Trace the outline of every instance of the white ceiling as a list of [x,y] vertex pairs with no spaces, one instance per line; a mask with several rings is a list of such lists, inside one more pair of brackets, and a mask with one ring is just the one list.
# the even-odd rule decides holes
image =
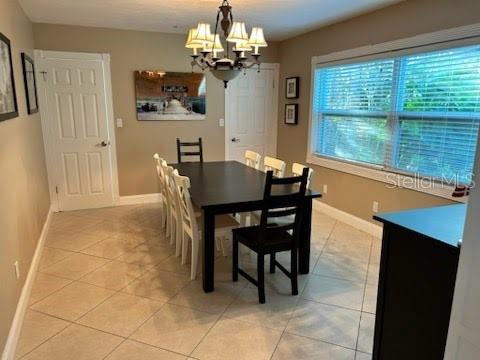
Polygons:
[[[184,33],[200,21],[210,22],[213,26],[216,16],[216,11],[222,0],[19,0],[22,6],[30,19],[34,22],[139,30],[173,33]],[[255,26],[261,26],[265,28],[267,38],[271,40],[282,40],[325,25],[396,3],[402,0],[245,0],[230,0],[233,10],[234,19],[245,21],[248,27]]]

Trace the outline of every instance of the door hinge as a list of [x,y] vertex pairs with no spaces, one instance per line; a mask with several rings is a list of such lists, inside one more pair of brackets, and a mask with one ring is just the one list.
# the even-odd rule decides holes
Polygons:
[[273,80],[273,87],[275,90],[275,80]]
[[57,194],[59,193],[58,186],[55,186],[56,195]]

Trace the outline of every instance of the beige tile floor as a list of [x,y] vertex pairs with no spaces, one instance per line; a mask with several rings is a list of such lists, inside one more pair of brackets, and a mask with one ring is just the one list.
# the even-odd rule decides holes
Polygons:
[[[267,274],[267,304],[259,305],[256,289],[244,280],[232,284],[230,259],[218,255],[216,261],[216,291],[210,294],[203,293],[200,279],[190,282],[188,265],[182,266],[160,229],[160,210],[158,205],[138,205],[95,210],[89,210],[55,214],[50,229],[17,349],[17,358],[54,360],[83,359],[133,360],[186,359],[212,360],[245,359],[297,359],[362,360],[371,359],[380,250],[380,240],[314,211],[312,230],[311,274],[299,277],[300,296],[290,296],[290,282],[281,273]],[[244,268],[255,270],[252,254],[245,253],[241,260]],[[279,260],[289,266],[288,254],[280,254]]]

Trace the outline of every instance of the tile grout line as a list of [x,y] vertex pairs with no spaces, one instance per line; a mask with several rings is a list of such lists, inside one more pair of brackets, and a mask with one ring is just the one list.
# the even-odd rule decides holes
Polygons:
[[[307,287],[310,280],[310,278],[308,278],[307,281],[301,292],[299,292],[298,297],[298,301],[296,302],[294,310],[291,313],[283,330],[281,335],[270,357],[270,360],[272,360],[275,353],[276,352],[281,341],[284,337],[285,333],[289,334],[288,333],[287,330],[288,326],[296,311],[298,307],[298,305],[303,298],[302,297],[304,292]],[[316,266],[325,248],[336,225],[337,221],[335,221],[329,233],[317,259],[314,266],[312,267],[312,271]],[[312,276],[309,269],[309,272],[308,277]]]
[[[358,346],[360,335],[361,327],[363,312],[363,308],[365,300],[367,283],[368,281],[368,272],[370,267],[370,263],[372,255],[373,247],[373,240],[371,237],[371,243],[369,255],[369,259],[367,269],[367,276],[365,280],[364,287],[364,291],[363,293],[361,311],[359,324],[358,326],[357,339],[355,347],[356,352],[358,350]],[[355,353],[355,360],[356,358],[357,357]]]

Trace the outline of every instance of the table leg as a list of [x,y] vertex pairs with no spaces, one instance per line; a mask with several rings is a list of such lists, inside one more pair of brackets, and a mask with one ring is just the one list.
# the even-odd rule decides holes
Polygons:
[[202,260],[203,288],[205,293],[213,292],[214,288],[214,271],[215,249],[215,215],[204,209],[203,214],[203,232],[202,236],[203,244]]
[[312,210],[312,198],[306,198],[304,208],[301,232],[300,234],[299,255],[299,274],[309,274],[310,252],[311,232]]

